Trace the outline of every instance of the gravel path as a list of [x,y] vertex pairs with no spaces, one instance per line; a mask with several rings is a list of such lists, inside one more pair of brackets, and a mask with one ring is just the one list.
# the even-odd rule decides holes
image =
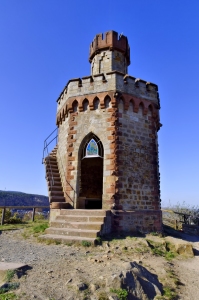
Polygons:
[[[56,245],[52,244],[48,245],[42,243],[38,243],[34,237],[24,240],[21,235],[24,230],[16,230],[14,231],[3,231],[0,235],[0,261],[9,262],[18,262],[26,264],[30,267],[20,279],[15,275],[14,281],[20,282],[20,288],[16,292],[19,298],[23,300],[35,299],[44,300],[68,300],[85,299],[97,300],[105,294],[107,278],[121,271],[123,262],[135,261],[139,261],[152,272],[158,274],[159,279],[166,278],[168,268],[172,268],[182,284],[178,288],[179,299],[186,300],[199,300],[199,256],[187,260],[181,259],[176,259],[169,264],[163,257],[154,256],[150,253],[140,251],[137,250],[141,239],[136,242],[129,239],[125,241],[127,247],[119,241],[118,243],[111,242],[111,246],[106,243],[102,246],[85,248],[76,246]],[[195,248],[199,250],[199,243],[195,242]],[[90,289],[83,289],[88,285]]]

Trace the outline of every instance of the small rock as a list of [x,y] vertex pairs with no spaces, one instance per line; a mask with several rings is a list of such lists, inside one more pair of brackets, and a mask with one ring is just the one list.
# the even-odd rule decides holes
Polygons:
[[91,284],[90,286],[90,290],[93,292],[95,292],[98,288],[99,290],[99,285],[95,284]]
[[79,291],[82,291],[88,288],[88,286],[84,283],[80,283],[76,285],[76,286]]
[[108,248],[110,247],[110,244],[108,242],[103,245]]
[[66,283],[66,285],[71,282],[72,282],[72,278],[70,278]]
[[46,273],[52,273],[54,271],[52,270],[47,270]]

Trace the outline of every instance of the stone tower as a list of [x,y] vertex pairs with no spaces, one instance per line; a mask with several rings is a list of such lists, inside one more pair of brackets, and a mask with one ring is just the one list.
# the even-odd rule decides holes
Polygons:
[[60,214],[70,215],[69,221],[72,215],[80,216],[96,216],[103,213],[103,220],[97,235],[114,231],[161,231],[162,222],[161,217],[159,177],[158,146],[157,133],[161,125],[159,121],[159,111],[160,107],[158,89],[157,85],[128,75],[128,67],[130,63],[130,49],[127,38],[123,35],[118,36],[117,32],[109,31],[104,34],[97,34],[90,46],[89,61],[91,65],[91,75],[80,78],[70,79],[57,100],[57,110],[58,142],[54,150],[45,158],[46,170],[51,206],[51,229],[60,218]]

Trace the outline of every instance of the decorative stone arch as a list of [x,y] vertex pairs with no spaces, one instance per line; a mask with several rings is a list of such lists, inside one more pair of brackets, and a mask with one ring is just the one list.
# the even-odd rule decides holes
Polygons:
[[104,108],[110,108],[111,101],[111,97],[108,95],[106,95],[104,99]]
[[[77,184],[76,188],[77,194],[76,204],[77,208],[82,208],[91,209],[93,208],[98,209],[102,209],[103,193],[103,188],[104,166],[104,147],[102,142],[99,137],[92,132],[89,132],[82,140],[79,146],[78,152],[77,171],[77,178],[76,182]],[[94,151],[91,150],[93,144]]]
[[120,97],[118,101],[118,109],[120,113],[123,113],[124,112],[125,102],[123,97]]
[[154,108],[152,104],[149,104],[148,109],[148,111],[149,115],[153,116],[154,110]]
[[79,104],[77,100],[74,100],[72,104],[72,110],[73,112],[77,112],[78,110],[78,108]]
[[97,97],[95,97],[93,101],[93,109],[95,110],[99,109],[100,105],[100,99]]
[[144,102],[142,101],[140,101],[139,105],[138,114],[141,108],[142,114],[143,115],[144,115],[145,107]]
[[129,104],[128,109],[129,113],[133,113],[134,111],[135,103],[134,105],[134,101],[132,98],[130,101],[129,99]]
[[85,98],[82,103],[82,107],[83,111],[87,111],[89,107],[89,102],[87,98]]
[[[104,203],[106,203],[107,199],[105,184],[107,175],[106,167],[107,163],[109,164],[111,159],[107,159],[107,155],[109,155],[110,147],[110,142],[107,138],[103,133],[103,132],[98,133],[100,132],[95,133],[94,131],[89,131],[91,132],[86,133],[83,135],[79,136],[74,145],[74,149],[73,153],[75,158],[75,160],[73,163],[74,169],[76,170],[74,176],[73,182],[75,183],[75,189],[77,193],[76,196],[76,201],[75,199],[76,204],[75,207],[78,208],[85,208],[84,206],[85,198],[87,197],[81,197],[80,188],[81,190],[81,173],[82,151],[88,141],[94,137],[95,137],[96,140],[99,140],[103,149],[103,154],[101,159],[103,168],[102,173],[102,182],[101,201],[102,207],[108,205]],[[88,160],[91,158],[86,158],[84,160]]]

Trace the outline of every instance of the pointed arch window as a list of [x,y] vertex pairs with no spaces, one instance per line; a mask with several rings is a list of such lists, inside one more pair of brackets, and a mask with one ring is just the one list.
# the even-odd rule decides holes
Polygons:
[[103,147],[103,146],[99,138],[93,134],[92,135],[88,137],[87,141],[84,146],[82,150],[82,156],[81,154],[82,159],[85,158],[99,157],[103,158],[103,152],[104,154]]
[[87,145],[86,150],[86,157],[91,156],[98,156],[98,151],[99,153],[98,149],[98,146],[95,140],[93,139],[91,139]]

